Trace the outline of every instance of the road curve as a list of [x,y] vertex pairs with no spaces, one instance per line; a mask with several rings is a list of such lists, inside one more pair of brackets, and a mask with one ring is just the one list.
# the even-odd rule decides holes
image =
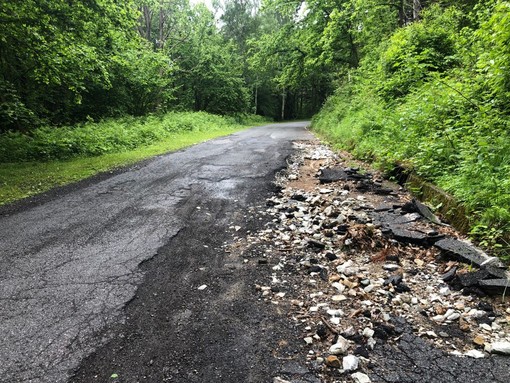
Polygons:
[[[203,381],[262,381],[261,374],[271,373],[272,367],[255,368],[258,341],[251,338],[253,316],[241,301],[251,275],[233,260],[229,261],[219,249],[230,223],[243,225],[245,210],[249,204],[260,202],[270,190],[270,183],[275,171],[285,166],[285,160],[292,151],[292,141],[312,138],[305,127],[308,123],[286,123],[255,128],[214,140],[177,152],[161,156],[113,176],[68,191],[63,195],[49,194],[40,205],[21,204],[0,211],[0,382],[60,383],[68,381],[73,374],[77,382],[106,381],[114,372],[127,382],[146,381],[198,382]],[[243,358],[243,348],[250,347],[253,355]],[[169,339],[157,332],[166,326]],[[231,313],[220,312],[236,305],[241,305]],[[227,353],[224,358],[215,359],[214,353]],[[137,339],[129,353],[125,348]],[[203,284],[208,286],[204,291],[196,288]],[[211,345],[202,352],[204,342]],[[186,366],[185,359],[195,367]],[[86,363],[81,362],[93,353]]]

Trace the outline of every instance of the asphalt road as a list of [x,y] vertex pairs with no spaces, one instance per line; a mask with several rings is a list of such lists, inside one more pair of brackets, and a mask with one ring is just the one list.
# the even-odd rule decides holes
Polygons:
[[247,206],[263,202],[271,191],[274,173],[286,165],[286,159],[292,151],[292,141],[312,138],[305,129],[306,123],[288,123],[255,128],[156,158],[110,176],[103,176],[0,210],[0,382],[32,382],[43,383],[112,381],[127,382],[266,382],[283,368],[295,374],[306,373],[300,366],[277,364],[276,360],[290,359],[275,355],[275,344],[285,348],[284,334],[293,330],[274,319],[274,308],[263,305],[250,293],[257,278],[257,269],[244,266],[241,258],[229,256],[221,247],[235,232],[230,226],[241,226],[240,234],[258,226],[246,213]]

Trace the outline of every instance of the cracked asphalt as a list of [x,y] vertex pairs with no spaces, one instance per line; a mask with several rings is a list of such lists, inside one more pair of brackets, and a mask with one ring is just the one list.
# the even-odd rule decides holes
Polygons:
[[[274,173],[285,166],[294,141],[313,138],[303,123],[288,123],[255,128],[194,146],[185,150],[158,157],[111,176],[105,176],[0,210],[0,382],[66,383],[73,375],[76,382],[108,381],[114,372],[122,382],[155,381],[208,382],[265,381],[277,368],[270,347],[275,325],[274,312],[249,298],[253,273],[220,249],[224,241],[232,236],[228,229],[232,222],[243,227],[241,232],[257,222],[247,223],[243,213],[249,204],[264,201],[271,191]],[[196,289],[203,284],[208,285],[204,291]]]

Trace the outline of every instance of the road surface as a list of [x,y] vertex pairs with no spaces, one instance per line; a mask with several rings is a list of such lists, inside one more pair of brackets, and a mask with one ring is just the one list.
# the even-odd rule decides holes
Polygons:
[[247,207],[264,201],[270,191],[275,172],[286,166],[286,159],[292,152],[292,141],[312,138],[304,123],[288,123],[255,128],[159,157],[108,177],[103,176],[0,210],[0,382],[58,383],[68,381],[71,376],[74,382],[112,381],[133,382],[253,382],[268,381],[282,367],[275,364],[274,347],[287,326],[274,320],[273,308],[258,302],[251,290],[256,279],[256,269],[243,266],[242,259],[231,257],[222,248],[224,241],[232,237],[232,226],[241,226],[240,234],[258,225],[247,216]]

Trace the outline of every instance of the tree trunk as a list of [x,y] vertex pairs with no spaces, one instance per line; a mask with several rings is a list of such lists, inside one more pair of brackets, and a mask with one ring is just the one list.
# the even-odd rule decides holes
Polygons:
[[399,3],[399,7],[398,11],[399,17],[399,26],[401,27],[406,25],[407,23],[407,19],[405,9],[405,0],[401,0]]
[[348,33],[349,41],[351,53],[351,64],[353,68],[357,68],[359,65],[359,58],[358,49],[354,40],[353,36],[349,31]]
[[285,117],[285,111],[286,93],[285,88],[283,88],[282,97],[282,101],[281,116],[281,120],[283,121]]
[[422,8],[420,0],[413,0],[413,20],[419,20]]
[[161,5],[159,13],[158,34],[158,40],[157,45],[159,49],[163,49],[165,40],[164,32],[165,16],[163,7]]
[[140,8],[140,12],[142,13],[140,24],[138,27],[139,34],[144,38],[150,42],[151,36],[152,16],[152,12],[148,6],[146,5],[145,5]]

